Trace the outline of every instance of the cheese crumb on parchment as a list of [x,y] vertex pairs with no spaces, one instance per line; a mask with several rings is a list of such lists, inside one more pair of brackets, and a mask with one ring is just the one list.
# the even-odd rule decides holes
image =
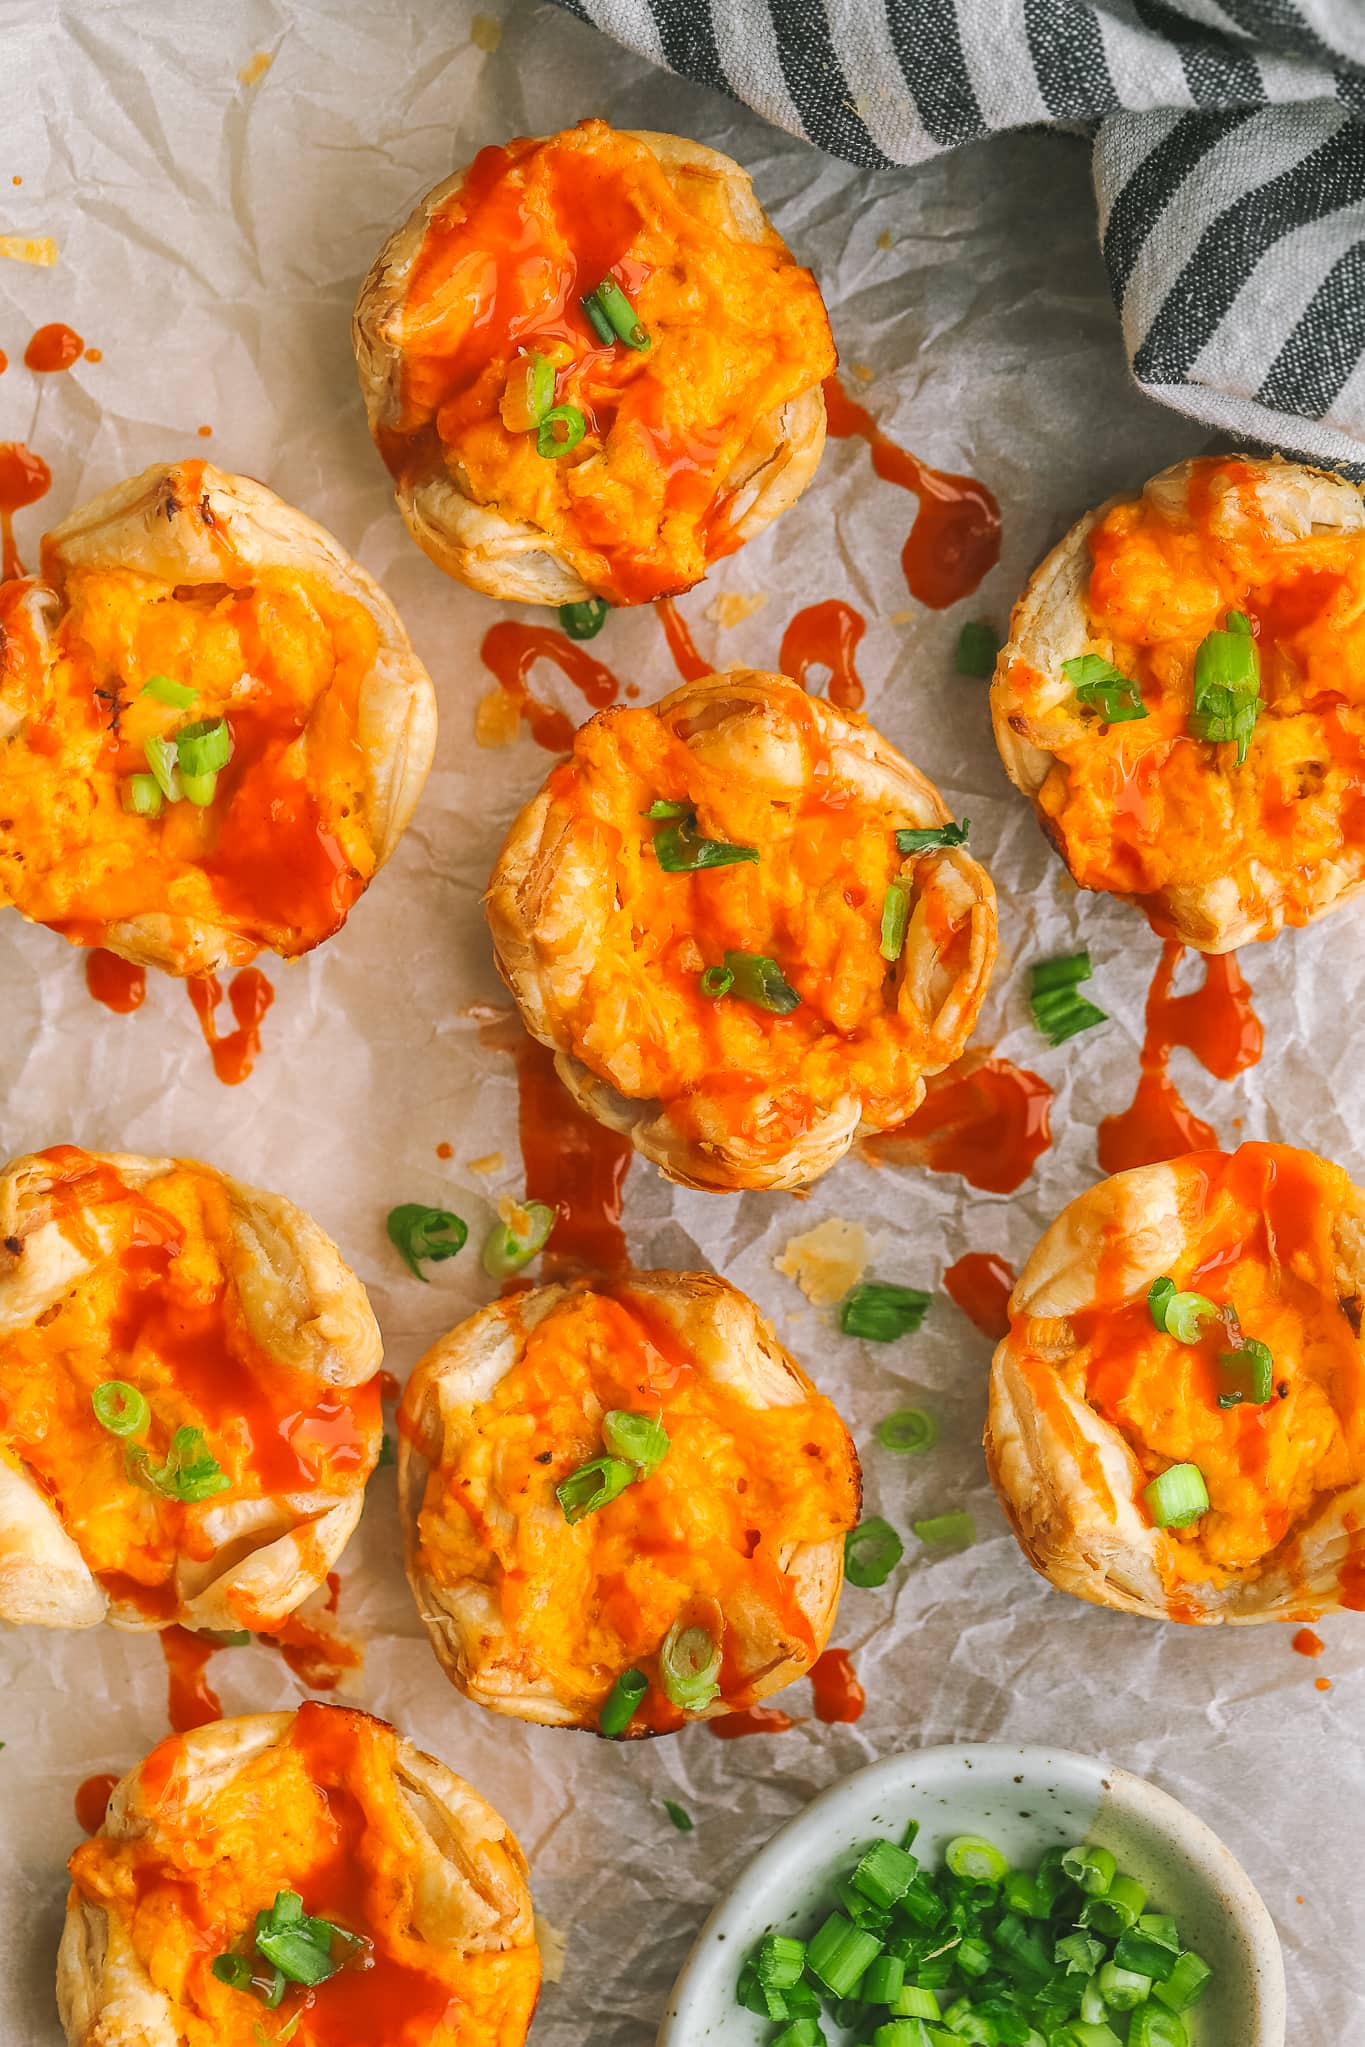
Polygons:
[[266,74],[273,64],[274,58],[272,53],[265,51],[258,51],[238,73],[239,81],[244,86],[254,85]]
[[706,608],[703,615],[710,622],[724,629],[735,627],[762,609],[768,601],[766,593],[745,593],[733,591],[724,591],[717,594]]
[[53,267],[58,261],[58,247],[55,239],[48,237],[34,237],[6,234],[0,236],[0,258],[6,258],[42,267]]
[[520,726],[520,709],[514,698],[500,687],[494,687],[481,698],[476,709],[474,725],[475,740],[480,747],[488,749],[503,748],[515,742]]
[[504,1152],[496,1151],[470,1160],[468,1170],[481,1176],[489,1176],[502,1170],[505,1163]]
[[470,28],[471,40],[478,49],[487,54],[492,54],[498,49],[502,35],[502,23],[495,18],[485,14],[476,14],[471,19]]
[[568,1940],[567,1932],[556,1927],[538,1911],[534,1916],[534,1935],[541,1954],[543,1982],[557,1985],[563,1978]]
[[833,1216],[806,1232],[789,1238],[781,1254],[772,1261],[777,1271],[792,1279],[815,1306],[830,1306],[839,1301],[860,1281],[870,1261],[870,1249],[863,1225]]

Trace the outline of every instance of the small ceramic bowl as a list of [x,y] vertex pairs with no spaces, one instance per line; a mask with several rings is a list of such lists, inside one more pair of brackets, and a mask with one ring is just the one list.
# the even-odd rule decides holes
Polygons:
[[768,1930],[807,1933],[838,1877],[872,1836],[898,1835],[912,1817],[920,1823],[914,1851],[927,1868],[939,1867],[946,1842],[962,1832],[985,1835],[1016,1866],[1032,1867],[1049,1846],[1089,1840],[1112,1850],[1121,1868],[1147,1886],[1153,1908],[1176,1916],[1183,1938],[1208,1961],[1215,1974],[1202,2000],[1186,2016],[1195,2047],[1285,2047],[1285,1977],[1278,1938],[1266,1907],[1237,1861],[1206,1825],[1166,1793],[1123,1770],[1068,1752],[995,1744],[932,1747],[888,1757],[831,1787],[771,1838],[710,1915],[672,1991],[657,2047],[760,2047],[773,2029],[736,2004],[736,1973],[752,1945]]

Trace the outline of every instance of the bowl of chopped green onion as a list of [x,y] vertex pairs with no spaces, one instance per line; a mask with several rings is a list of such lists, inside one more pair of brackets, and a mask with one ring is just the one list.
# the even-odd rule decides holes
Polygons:
[[1272,1920],[1249,1878],[1210,1829],[1168,1794],[1124,1771],[1072,1753],[997,1744],[963,1744],[892,1755],[830,1788],[773,1836],[711,1913],[671,1994],[657,2047],[1135,2047],[1285,2047],[1284,1965]]

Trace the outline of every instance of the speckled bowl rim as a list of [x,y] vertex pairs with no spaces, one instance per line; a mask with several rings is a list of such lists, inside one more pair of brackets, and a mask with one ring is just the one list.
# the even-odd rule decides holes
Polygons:
[[[803,1870],[817,1861],[832,1822],[844,1808],[900,1796],[908,1787],[922,1796],[935,1795],[929,1779],[958,1783],[964,1771],[977,1771],[1004,1784],[1022,1776],[1046,1780],[1063,1771],[1091,1779],[1096,1817],[1104,1807],[1176,1849],[1224,1904],[1244,1952],[1252,2029],[1235,2047],[1284,2047],[1287,2019],[1283,1956],[1273,1919],[1248,1875],[1211,1827],[1170,1794],[1129,1771],[1073,1751],[1002,1743],[961,1743],[899,1751],[837,1781],[782,1825],[742,1870],[708,1915],[674,1984],[657,2037],[656,2047],[699,2047],[703,2006],[714,2009],[718,1978],[723,1979],[726,2003],[734,2010],[734,1976],[743,1943],[757,1937],[751,1921],[756,1894],[791,1884],[793,1864]],[[783,1913],[776,1908],[764,1924],[778,1923]]]

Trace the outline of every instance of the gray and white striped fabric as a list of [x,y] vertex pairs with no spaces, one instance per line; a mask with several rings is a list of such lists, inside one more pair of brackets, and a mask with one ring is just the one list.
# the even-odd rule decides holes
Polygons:
[[771,122],[856,165],[911,164],[997,129],[1042,123],[1094,124],[1094,172],[1102,244],[1135,378],[1150,395],[1232,434],[1344,466],[1365,463],[1365,0],[560,0],[560,4],[648,58],[743,101]]

